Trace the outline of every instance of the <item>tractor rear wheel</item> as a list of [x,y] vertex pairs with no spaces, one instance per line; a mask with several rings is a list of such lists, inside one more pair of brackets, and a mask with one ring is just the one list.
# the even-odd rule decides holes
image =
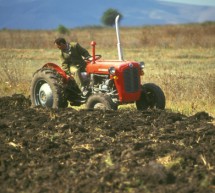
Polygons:
[[136,106],[138,110],[143,110],[155,108],[160,109],[164,109],[165,107],[165,96],[161,88],[158,86],[152,83],[148,83],[143,85],[142,86],[142,90],[140,99],[137,101],[136,102]]
[[94,94],[96,95],[91,95],[88,99],[86,103],[86,108],[89,109],[98,109],[113,110],[117,110],[117,106],[112,100],[110,96],[101,94]]
[[55,108],[65,108],[69,105],[68,104],[65,94],[63,79],[55,70],[48,68],[44,68],[40,69],[34,74],[31,85],[31,98],[32,106],[38,106],[40,105],[44,107]]

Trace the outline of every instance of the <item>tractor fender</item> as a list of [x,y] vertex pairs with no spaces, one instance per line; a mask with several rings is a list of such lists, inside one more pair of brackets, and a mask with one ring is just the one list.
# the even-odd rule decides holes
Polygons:
[[45,66],[44,64],[42,68],[49,68],[53,69],[59,73],[63,78],[64,79],[67,81],[68,81],[70,77],[69,77],[61,67],[56,64],[52,63],[46,63]]

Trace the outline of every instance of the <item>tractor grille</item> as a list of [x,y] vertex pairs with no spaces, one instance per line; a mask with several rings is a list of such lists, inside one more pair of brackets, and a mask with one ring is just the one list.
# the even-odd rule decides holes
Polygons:
[[139,81],[138,68],[130,67],[126,69],[125,69],[123,73],[124,80],[125,90],[126,92],[130,93],[138,91],[139,87]]

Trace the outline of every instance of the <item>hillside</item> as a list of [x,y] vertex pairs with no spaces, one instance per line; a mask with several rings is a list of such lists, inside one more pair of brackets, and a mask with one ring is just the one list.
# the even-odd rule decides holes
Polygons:
[[112,8],[117,9],[124,17],[122,23],[123,26],[135,26],[175,24],[195,22],[197,23],[207,21],[214,21],[215,17],[215,8],[212,3],[207,3],[207,1],[201,6],[192,2],[187,4],[179,3],[173,3],[160,0],[135,0],[134,2],[131,0],[123,0],[123,4],[121,1],[109,0],[102,0],[102,4],[100,0],[93,0],[93,2],[89,0],[76,1],[66,0],[63,1],[59,0],[14,0],[10,1],[6,0],[0,0],[0,29],[15,29],[38,30],[42,29],[45,30],[56,29],[60,24],[70,28],[89,26],[102,25],[100,20],[102,15],[107,9]]

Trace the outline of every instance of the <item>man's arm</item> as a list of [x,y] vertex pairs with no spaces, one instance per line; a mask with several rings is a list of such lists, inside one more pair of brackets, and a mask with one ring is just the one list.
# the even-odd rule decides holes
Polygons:
[[62,69],[66,72],[67,75],[70,75],[70,72],[68,62],[61,54],[61,65]]
[[80,54],[86,58],[86,57],[90,56],[89,52],[78,43],[77,42],[76,47]]

